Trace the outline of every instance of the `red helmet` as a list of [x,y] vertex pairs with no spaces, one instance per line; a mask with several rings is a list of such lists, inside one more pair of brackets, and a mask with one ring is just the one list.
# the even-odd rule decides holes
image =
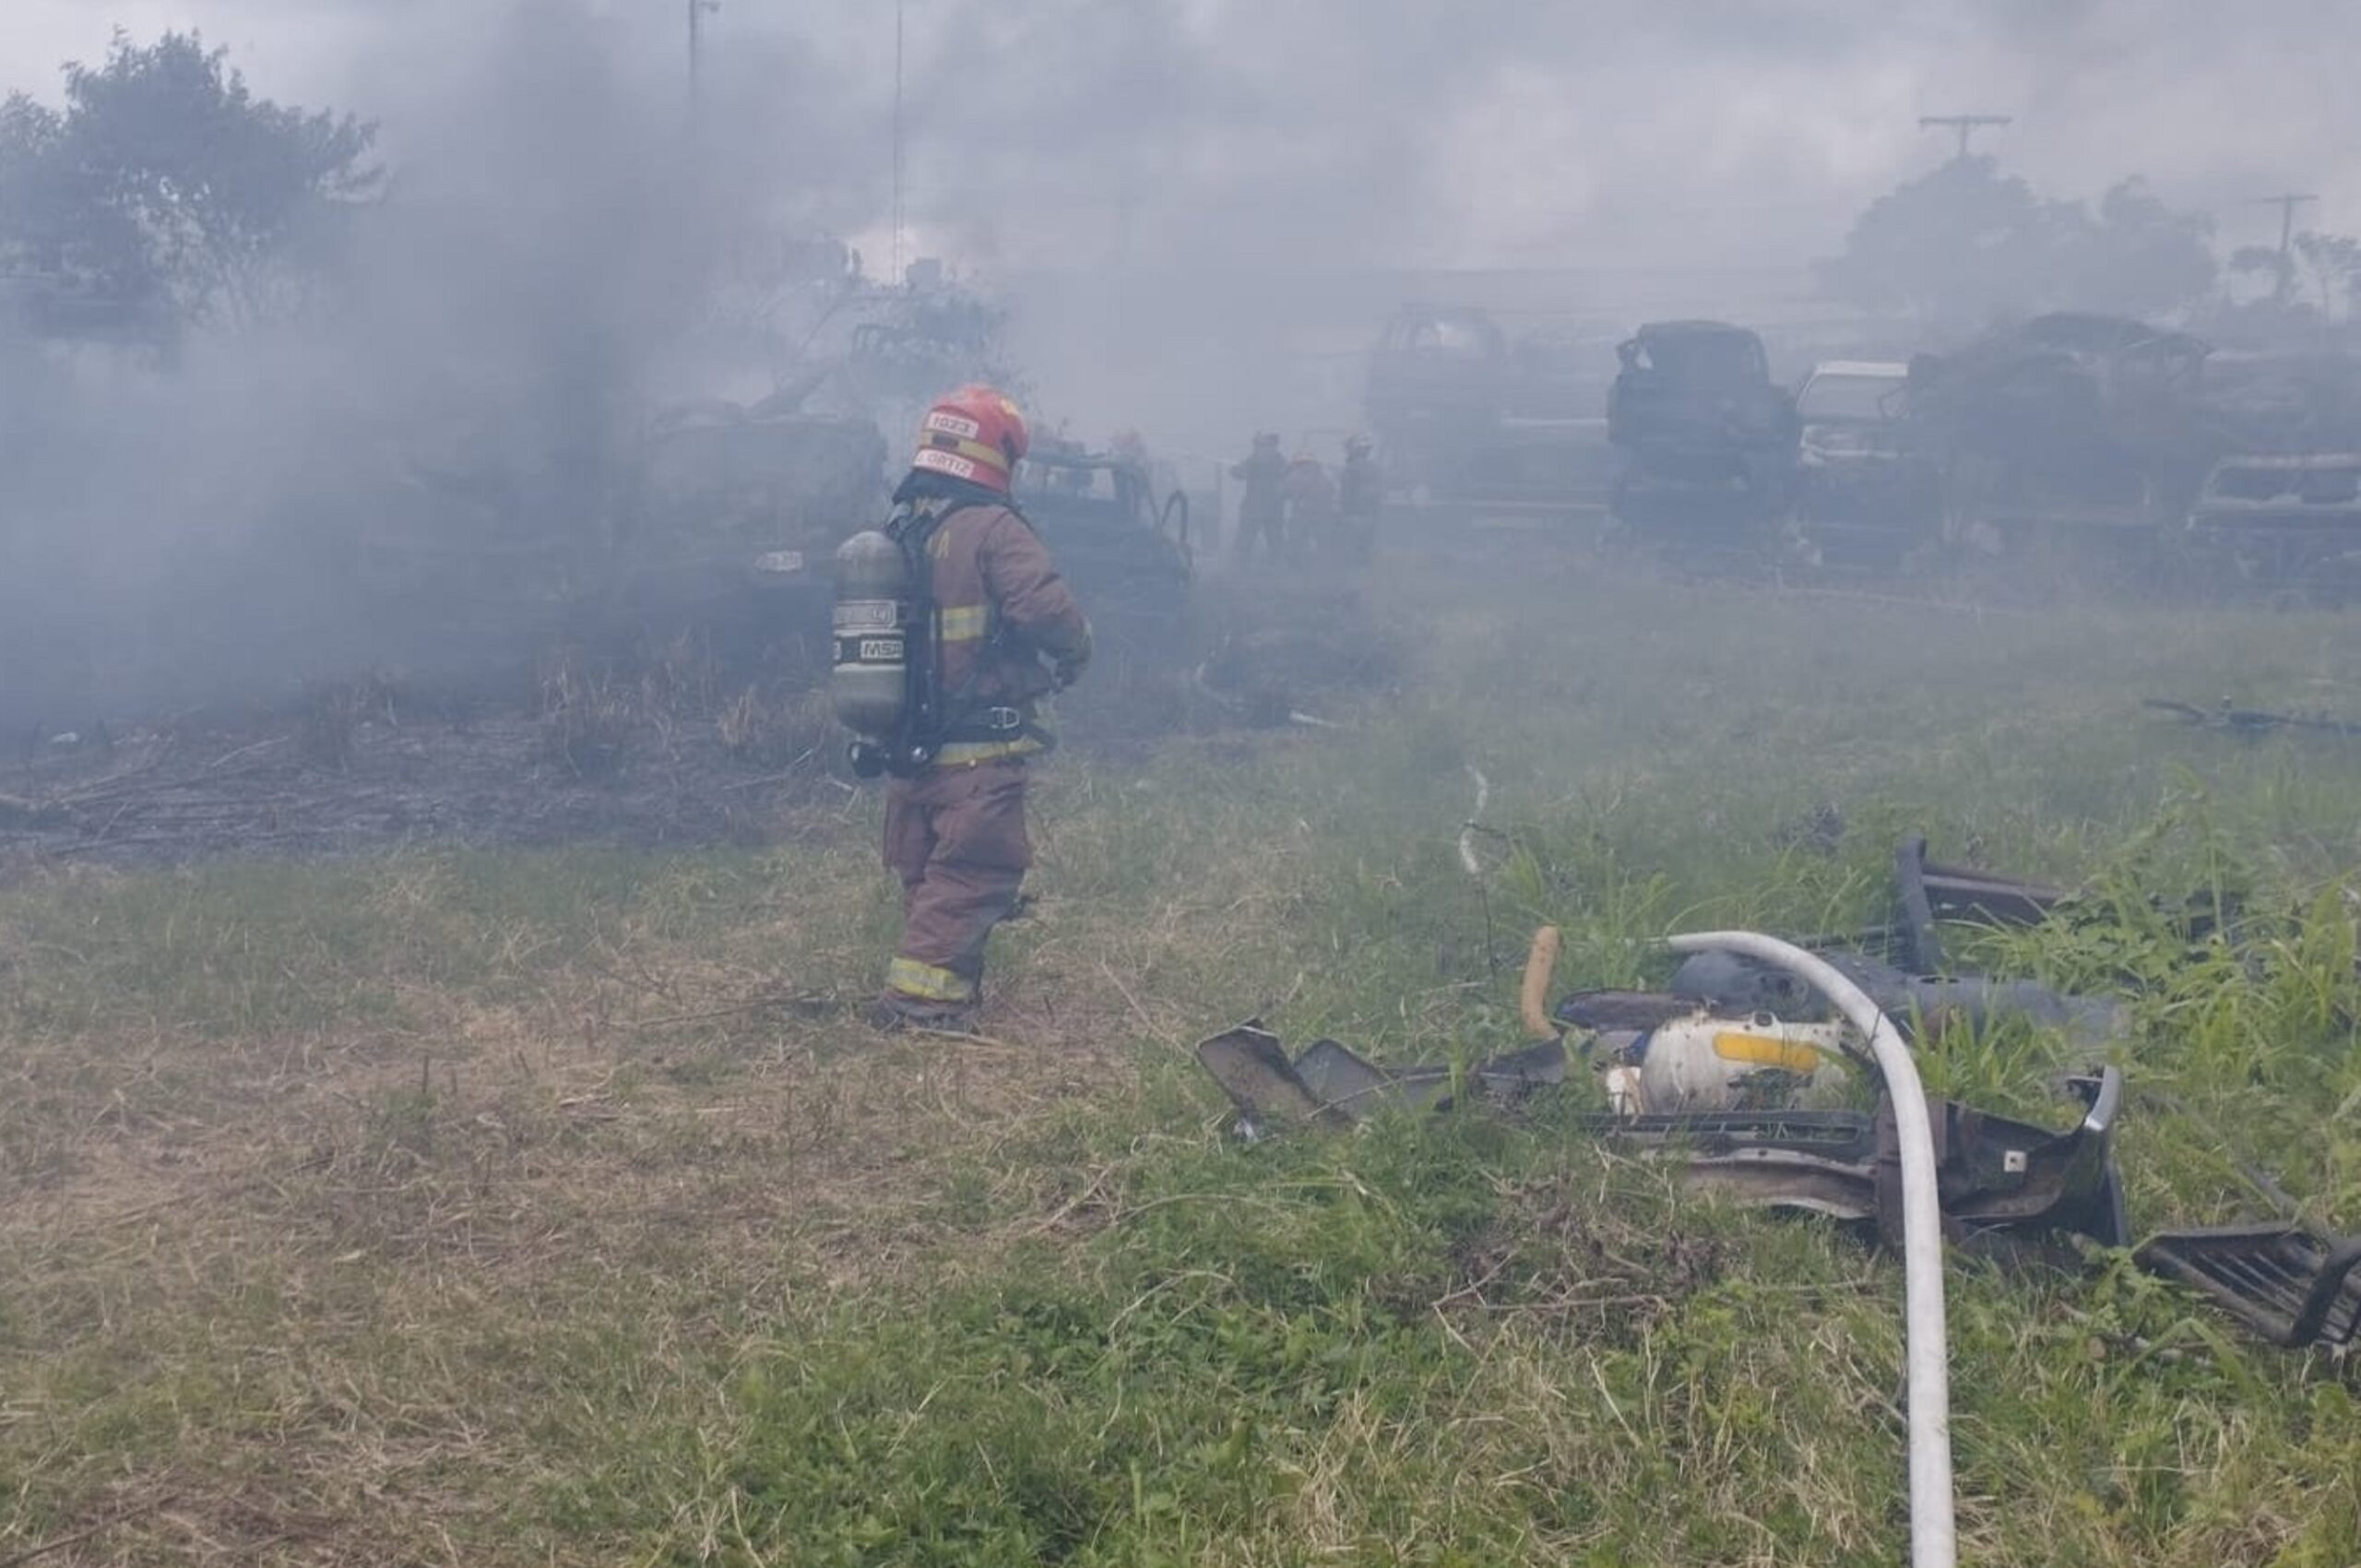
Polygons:
[[969,385],[936,400],[923,420],[911,468],[940,473],[1005,493],[1010,491],[1012,471],[1029,448],[1029,433],[1023,412],[1006,394],[988,386]]

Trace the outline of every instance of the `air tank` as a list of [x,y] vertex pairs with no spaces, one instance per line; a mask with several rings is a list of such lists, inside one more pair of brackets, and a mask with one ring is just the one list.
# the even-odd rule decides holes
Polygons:
[[830,690],[833,708],[838,720],[860,736],[880,742],[893,736],[908,707],[910,573],[900,546],[882,530],[869,529],[854,535],[837,549],[832,620],[834,648]]

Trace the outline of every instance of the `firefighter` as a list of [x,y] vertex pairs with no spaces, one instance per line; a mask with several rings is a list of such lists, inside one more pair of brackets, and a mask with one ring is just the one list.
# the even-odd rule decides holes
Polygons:
[[1238,512],[1238,529],[1233,547],[1233,558],[1241,564],[1250,559],[1257,539],[1265,540],[1270,556],[1275,560],[1285,552],[1285,485],[1288,464],[1280,452],[1280,438],[1275,433],[1256,434],[1249,456],[1230,468],[1230,476],[1244,482]]
[[1089,624],[1039,538],[1010,501],[1012,472],[1027,449],[1028,429],[1016,404],[996,389],[970,386],[943,398],[926,415],[909,472],[895,493],[896,515],[887,531],[921,561],[917,611],[933,628],[925,647],[936,719],[915,765],[898,769],[886,800],[883,858],[904,889],[904,928],[872,1020],[884,1028],[967,1028],[979,1001],[986,942],[994,925],[1012,915],[1031,855],[1025,814],[1028,758],[1050,749],[1035,712],[1038,700],[1074,683],[1091,657]]
[[1347,437],[1339,487],[1340,530],[1346,548],[1358,558],[1367,559],[1372,552],[1383,498],[1382,475],[1373,458],[1371,444],[1365,436],[1356,434]]
[[1295,549],[1326,552],[1335,549],[1338,506],[1337,489],[1323,465],[1307,452],[1300,452],[1287,466],[1283,485],[1287,504],[1288,537]]

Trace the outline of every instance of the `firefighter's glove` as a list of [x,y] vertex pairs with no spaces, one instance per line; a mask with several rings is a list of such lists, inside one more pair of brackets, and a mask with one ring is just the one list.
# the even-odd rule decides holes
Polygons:
[[1058,689],[1062,691],[1073,686],[1080,678],[1087,667],[1092,654],[1092,637],[1086,623],[1085,632],[1074,647],[1052,656],[1050,668]]

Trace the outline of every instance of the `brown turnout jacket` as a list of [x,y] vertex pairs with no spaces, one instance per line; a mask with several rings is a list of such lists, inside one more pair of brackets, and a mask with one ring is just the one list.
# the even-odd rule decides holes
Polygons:
[[[1005,505],[955,503],[929,497],[919,508],[945,508],[929,543],[931,589],[937,634],[938,689],[955,710],[989,707],[1015,707],[1029,720],[1034,702],[1056,688],[1056,680],[1040,659],[1074,663],[1088,658],[1091,633],[1086,616],[1041,540],[1026,520]],[[963,741],[944,747],[940,761],[969,762],[1039,749],[1038,743],[1013,739],[983,746]]]

